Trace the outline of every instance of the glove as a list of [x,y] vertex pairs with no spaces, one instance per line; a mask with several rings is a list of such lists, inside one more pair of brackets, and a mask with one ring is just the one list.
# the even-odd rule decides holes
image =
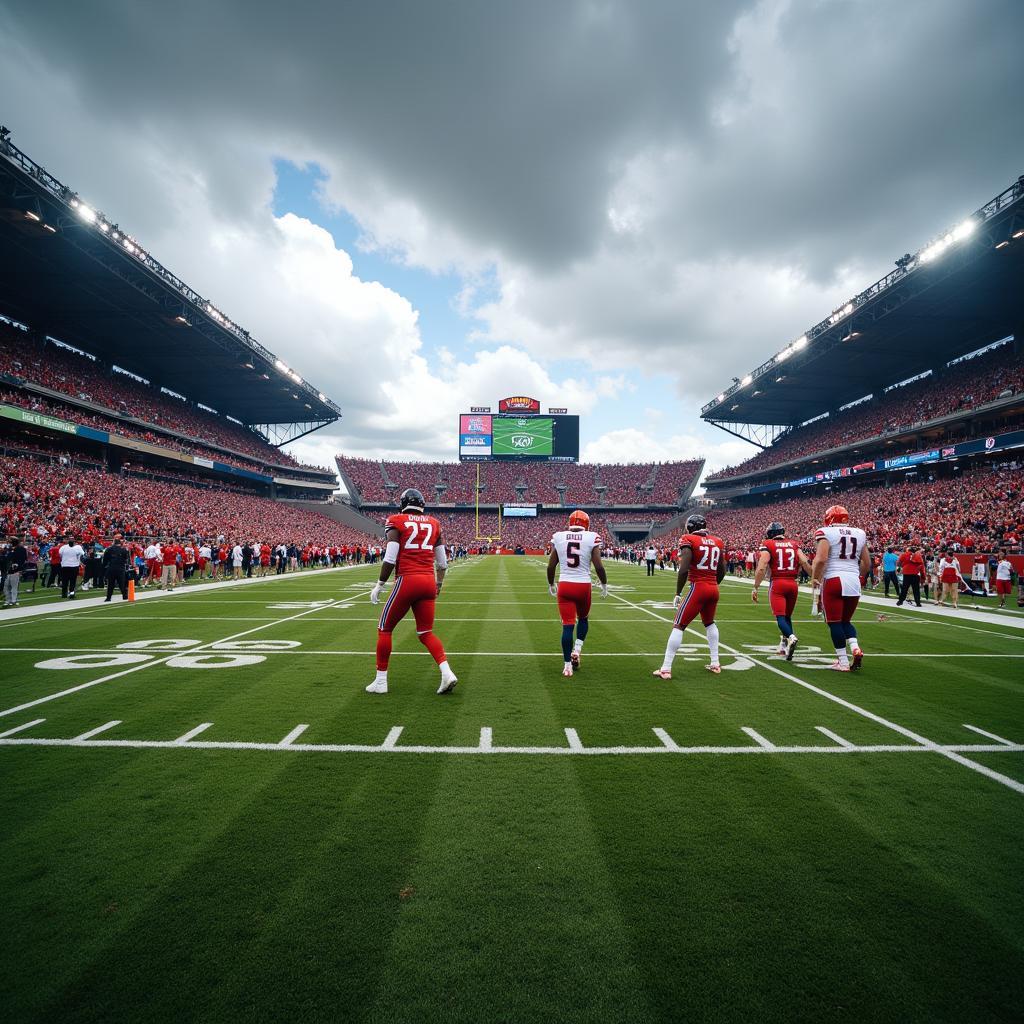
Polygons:
[[816,617],[823,615],[823,610],[821,606],[821,592],[819,584],[812,584],[812,616]]
[[608,595],[608,585],[603,583],[599,585],[602,598],[606,598]]
[[379,581],[375,583],[375,584],[370,593],[370,600],[372,604],[376,605],[380,603],[380,595],[385,588],[385,584]]
[[676,594],[673,600],[673,607],[676,611],[682,606],[683,599],[681,594]]
[[557,597],[557,586],[554,584],[549,584],[549,594],[553,597]]

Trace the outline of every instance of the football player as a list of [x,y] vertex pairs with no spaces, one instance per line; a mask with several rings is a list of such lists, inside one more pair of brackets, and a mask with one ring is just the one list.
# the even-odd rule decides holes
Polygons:
[[[722,540],[708,533],[705,516],[693,513],[686,521],[686,532],[679,541],[679,564],[674,602],[677,613],[669,638],[662,667],[651,674],[665,680],[672,678],[671,669],[674,658],[682,642],[683,632],[694,618],[699,614],[704,625],[710,651],[710,663],[706,669],[716,674],[721,672],[719,660],[719,630],[714,620],[719,596],[719,586],[725,574],[724,546]],[[689,579],[690,587],[684,600],[681,592]]]
[[400,512],[388,518],[385,531],[386,547],[381,564],[379,579],[370,593],[370,600],[375,605],[380,602],[380,595],[393,571],[396,575],[395,585],[382,611],[378,627],[376,679],[365,689],[368,693],[382,694],[388,692],[387,672],[392,646],[392,631],[411,608],[414,614],[417,636],[439,666],[441,678],[437,694],[450,694],[458,681],[448,662],[442,643],[433,633],[436,598],[440,595],[447,566],[445,547],[441,542],[441,529],[437,519],[425,514],[423,494],[414,488],[407,488],[399,498]]
[[[816,550],[812,566],[812,601],[815,612],[822,609],[832,637],[836,660],[830,669],[844,672],[860,670],[863,655],[852,619],[861,595],[861,581],[871,561],[865,531],[849,525],[849,513],[845,507],[836,504],[825,511],[823,527],[815,533]],[[847,654],[847,643],[850,647],[850,658]]]
[[[602,596],[607,596],[607,575],[601,557],[602,539],[591,529],[589,515],[581,510],[575,510],[568,517],[568,529],[556,532],[552,537],[552,547],[547,566],[547,576],[549,591],[557,600],[562,626],[561,643],[564,661],[563,676],[570,677],[580,668],[581,653],[589,628],[589,613],[592,595],[591,564],[600,582]],[[559,583],[555,585],[555,567],[559,567]]]
[[785,528],[780,522],[773,522],[768,527],[759,552],[759,560],[755,572],[751,597],[754,603],[758,603],[758,592],[766,573],[770,573],[769,598],[770,606],[780,629],[780,645],[777,653],[791,661],[796,650],[798,639],[793,630],[792,617],[798,595],[797,576],[801,569],[810,575],[811,563],[795,541],[785,537]]

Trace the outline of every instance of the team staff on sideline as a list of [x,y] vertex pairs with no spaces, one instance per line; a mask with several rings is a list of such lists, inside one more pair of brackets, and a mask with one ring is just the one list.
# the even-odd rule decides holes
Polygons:
[[903,575],[903,581],[896,606],[900,606],[905,603],[909,590],[913,590],[916,607],[921,607],[921,577],[925,568],[924,560],[920,552],[917,544],[912,544],[900,557],[898,563]]
[[107,586],[105,602],[111,602],[115,585],[119,589],[123,600],[127,600],[128,596],[127,580],[131,558],[131,552],[123,545],[121,534],[114,534],[113,542],[105,551],[103,557],[103,564]]
[[895,593],[898,598],[900,586],[897,574],[898,558],[892,547],[888,547],[882,559],[883,578],[884,586],[884,596],[888,598],[890,585],[893,587]]
[[5,555],[3,592],[4,596],[4,608],[17,607],[21,575],[25,568],[28,558],[28,553],[20,536],[16,535],[10,538],[10,547]]
[[75,592],[80,569],[85,557],[85,551],[83,547],[76,543],[73,535],[68,533],[65,544],[59,548],[60,564],[61,594],[62,599],[75,599]]
[[1001,549],[996,567],[995,589],[1000,599],[998,607],[1003,609],[1007,596],[1012,592],[1012,576],[1013,570],[1012,563],[1008,560],[1006,549]]

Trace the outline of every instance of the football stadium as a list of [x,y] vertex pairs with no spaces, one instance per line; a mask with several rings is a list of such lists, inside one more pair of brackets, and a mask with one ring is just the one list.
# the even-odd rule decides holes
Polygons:
[[47,152],[23,147],[14,110],[0,141],[0,499],[4,606],[0,614],[0,855],[5,1021],[1019,1021],[1024,993],[1024,174],[955,198],[963,217],[905,237],[881,279],[860,274],[839,302],[714,359],[704,400],[670,414],[697,422],[702,444],[643,448],[623,420],[631,452],[595,458],[607,408],[629,388],[609,377],[596,403],[575,387],[543,388],[528,373],[476,391],[447,382],[436,442],[406,425],[368,433],[380,414],[357,400],[377,371],[373,359],[345,366],[362,383],[334,397],[330,364],[300,340],[206,298],[207,280],[148,246],[118,210],[91,200]]

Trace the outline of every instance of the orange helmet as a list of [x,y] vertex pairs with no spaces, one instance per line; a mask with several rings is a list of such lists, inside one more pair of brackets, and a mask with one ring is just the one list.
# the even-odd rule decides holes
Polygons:
[[568,519],[569,526],[585,530],[589,529],[590,521],[589,515],[585,511],[577,509],[571,513]]
[[824,524],[828,526],[838,524],[849,524],[849,515],[848,510],[843,506],[839,505],[835,505],[828,508],[824,515]]

